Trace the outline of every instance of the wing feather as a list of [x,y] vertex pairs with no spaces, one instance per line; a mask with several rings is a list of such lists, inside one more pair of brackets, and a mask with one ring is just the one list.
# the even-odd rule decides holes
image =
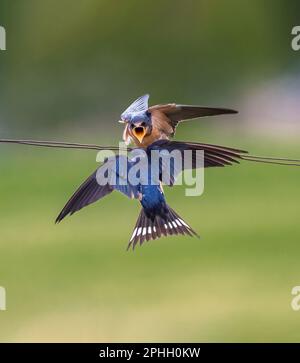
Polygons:
[[96,171],[84,181],[71,197],[62,210],[56,219],[55,223],[59,223],[63,219],[69,214],[71,215],[78,211],[84,207],[89,205],[109,194],[114,190],[109,184],[103,185],[99,185],[97,182],[96,175],[97,171]]
[[[207,144],[190,142],[186,142],[163,140],[158,140],[147,148],[147,153],[150,154],[152,150],[156,150],[160,151],[165,150],[171,153],[173,151],[178,149],[181,153],[182,164],[180,168],[176,166],[171,167],[169,172],[165,169],[167,164],[162,161],[161,165],[161,169],[164,169],[164,174],[170,181],[170,186],[173,185],[176,178],[181,171],[189,169],[196,169],[202,160],[204,167],[222,167],[232,165],[235,163],[239,163],[239,160],[242,159],[244,154],[247,154],[247,151],[222,146]],[[192,151],[192,163],[184,164],[184,151]],[[204,155],[198,155],[197,151],[204,151]]]
[[121,119],[124,121],[126,121],[128,115],[134,113],[138,112],[145,111],[149,108],[148,107],[149,94],[144,94],[146,95],[141,96],[132,103],[121,115]]
[[[124,155],[117,155],[107,159],[105,163],[99,168],[88,178],[78,188],[66,204],[56,219],[56,223],[58,223],[68,215],[71,215],[83,208],[97,201],[110,193],[114,190],[117,190],[123,194],[130,198],[139,198],[139,187],[136,185],[131,185],[128,181],[128,172],[130,168],[134,163]],[[107,178],[104,178],[106,172],[108,172]]]
[[183,105],[172,103],[168,103],[170,104],[165,104],[152,106],[147,110],[152,114],[156,113],[157,115],[162,114],[169,120],[169,124],[173,129],[173,134],[175,131],[175,129],[179,122],[191,119],[203,117],[208,116],[212,116],[224,114],[234,114],[238,112],[232,109],[222,108],[208,107],[189,105]]

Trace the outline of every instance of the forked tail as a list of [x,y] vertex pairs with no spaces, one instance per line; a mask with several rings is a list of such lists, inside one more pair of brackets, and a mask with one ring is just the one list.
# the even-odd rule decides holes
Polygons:
[[134,249],[138,241],[141,246],[144,241],[154,240],[159,238],[163,236],[174,235],[186,235],[199,237],[197,233],[172,209],[167,205],[167,213],[165,217],[158,216],[157,214],[153,220],[147,216],[143,207],[140,213],[128,245],[127,250],[132,247]]

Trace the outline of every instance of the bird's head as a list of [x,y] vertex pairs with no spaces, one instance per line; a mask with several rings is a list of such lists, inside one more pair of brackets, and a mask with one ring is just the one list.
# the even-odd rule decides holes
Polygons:
[[128,122],[128,130],[130,134],[130,136],[134,137],[136,139],[142,144],[143,140],[146,135],[150,135],[152,130],[151,123],[151,115],[146,112],[141,113],[133,114]]
[[151,115],[148,111],[148,103],[149,95],[145,95],[140,97],[136,100],[122,113],[120,122],[127,124],[127,129],[130,136],[141,144],[142,144],[143,140],[146,135],[150,135],[152,130]]

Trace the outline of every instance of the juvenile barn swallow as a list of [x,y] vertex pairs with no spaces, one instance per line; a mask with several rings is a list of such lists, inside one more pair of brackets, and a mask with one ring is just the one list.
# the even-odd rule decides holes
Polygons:
[[158,140],[172,138],[175,134],[175,130],[178,124],[183,121],[206,116],[212,116],[224,114],[235,114],[237,111],[230,109],[176,104],[174,103],[156,105],[148,107],[149,94],[145,94],[137,99],[122,113],[120,122],[126,124],[123,134],[123,139],[127,145],[132,142],[138,147],[146,147]]
[[[127,176],[135,166],[137,161],[145,159],[147,167],[150,171],[152,165],[151,152],[155,150],[171,152],[177,150],[183,155],[188,149],[192,154],[192,163],[187,165],[183,162],[180,168],[169,168],[170,180],[167,185],[172,186],[179,172],[188,169],[195,169],[198,165],[197,160],[198,156],[197,151],[204,151],[203,167],[222,167],[232,165],[243,160],[273,164],[296,166],[300,166],[300,160],[296,159],[265,157],[250,155],[246,151],[230,147],[192,142],[173,141],[169,140],[174,135],[177,124],[181,121],[197,117],[236,113],[236,111],[228,109],[170,104],[148,107],[148,94],[136,100],[133,104],[122,113],[121,120],[126,124],[123,136],[127,143],[133,141],[137,148],[127,148],[133,153],[129,157],[121,154],[109,158],[90,176],[80,186],[66,204],[56,219],[57,223],[66,217],[97,201],[116,190],[131,198],[139,201],[142,207],[127,248],[133,247],[146,241],[159,238],[163,236],[179,234],[193,236],[197,236],[196,232],[172,209],[167,205],[162,187],[162,173],[167,171],[164,164],[159,164],[159,174],[153,181],[154,176],[149,172],[146,181],[133,185]],[[106,150],[121,151],[117,147],[67,142],[24,140],[0,139],[0,143],[9,143],[36,146],[40,147],[86,149],[93,150]],[[112,178],[104,178],[106,171]]]

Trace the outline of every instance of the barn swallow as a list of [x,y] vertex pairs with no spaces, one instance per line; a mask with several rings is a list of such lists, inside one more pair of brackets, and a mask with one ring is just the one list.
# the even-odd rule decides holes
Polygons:
[[[162,176],[164,165],[159,165],[160,170],[158,174],[153,173],[151,168],[152,160],[151,152],[155,150],[159,151],[165,150],[170,153],[174,150],[180,151],[183,161],[183,155],[186,150],[192,151],[192,164],[183,164],[179,167],[170,168],[168,171],[170,175],[168,185],[173,186],[177,175],[183,170],[196,168],[198,155],[196,152],[200,150],[204,151],[204,167],[222,166],[231,165],[241,159],[245,151],[231,148],[203,144],[179,142],[164,140],[158,140],[146,148],[139,148],[133,149],[132,156],[119,155],[108,158],[75,192],[66,204],[56,219],[56,223],[62,221],[67,215],[71,215],[86,206],[97,201],[115,190],[119,191],[130,198],[139,200],[142,207],[131,237],[129,241],[128,248],[135,247],[138,241],[140,245],[146,240],[153,240],[162,236],[175,235],[179,234],[193,236],[198,236],[191,226],[181,217],[167,204],[162,187]],[[140,181],[137,185],[133,185],[128,176],[131,170],[141,158],[145,159],[147,171],[145,181],[141,175]],[[110,176],[107,181],[104,177],[105,173]]]
[[178,124],[183,121],[206,116],[212,116],[224,114],[235,114],[237,111],[225,108],[217,108],[198,106],[176,104],[174,103],[154,105],[155,106],[148,107],[149,94],[145,94],[137,99],[122,113],[120,122],[125,124],[125,128],[123,134],[123,139],[127,145],[132,142],[138,147],[146,147],[150,145],[154,142],[161,139],[170,139],[175,135],[175,131]]
[[[56,219],[56,223],[62,221],[67,215],[71,215],[116,190],[131,198],[139,201],[142,207],[127,248],[141,244],[146,240],[156,239],[164,236],[180,234],[184,235],[197,236],[197,234],[184,219],[179,216],[166,202],[162,187],[161,169],[157,179],[153,184],[152,173],[146,183],[140,183],[133,186],[127,176],[135,165],[137,159],[147,156],[147,167],[151,168],[151,150],[166,150],[170,152],[178,149],[182,154],[188,150],[192,152],[192,164],[188,166],[183,165],[180,170],[170,170],[171,177],[169,186],[173,186],[179,172],[188,168],[197,168],[197,151],[202,150],[204,154],[203,167],[222,167],[232,165],[243,160],[272,164],[295,166],[300,166],[300,160],[294,159],[266,157],[250,155],[246,151],[234,148],[216,145],[192,142],[173,141],[169,140],[174,135],[177,124],[181,121],[197,117],[236,113],[236,111],[228,109],[200,107],[171,104],[148,107],[148,94],[139,98],[122,113],[121,120],[126,124],[123,137],[126,142],[133,141],[137,148],[127,148],[134,154],[131,156],[117,155],[108,159],[91,175],[81,184],[66,204]],[[54,148],[68,148],[84,150],[107,150],[120,151],[119,147],[66,142],[6,139],[0,139],[0,143],[18,144]],[[103,168],[108,168],[115,177],[114,180],[98,180]],[[126,158],[127,166],[122,168],[124,158]],[[159,168],[165,168],[161,164]]]
[[[181,235],[198,236],[194,229],[167,204],[162,187],[162,173],[165,165],[159,165],[160,170],[156,181],[151,171],[151,152],[155,150],[171,152],[175,150],[180,151],[183,161],[184,151],[191,151],[192,163],[183,164],[178,168],[169,168],[170,178],[167,185],[172,187],[179,173],[187,169],[194,169],[200,164],[196,162],[198,157],[197,151],[202,150],[204,159],[202,164],[205,168],[212,167],[223,167],[235,164],[242,160],[255,161],[287,165],[295,165],[300,166],[299,160],[268,158],[264,158],[248,155],[247,151],[233,148],[210,144],[187,142],[164,140],[159,140],[144,148],[140,148],[130,149],[135,153],[131,158],[123,155],[118,155],[110,158],[101,166],[86,180],[79,187],[66,204],[56,219],[56,223],[62,221],[67,215],[71,215],[88,205],[97,201],[115,190],[119,191],[130,198],[139,200],[142,207],[127,248],[134,248],[138,242],[141,245],[144,241],[154,240],[163,236],[183,234]],[[141,182],[136,185],[132,185],[128,177],[131,169],[140,158],[146,158],[149,171],[147,175],[148,179]],[[102,176],[101,172],[104,167],[109,169],[116,178],[103,182],[97,178],[98,171]],[[126,158],[127,163],[120,163],[121,158]]]

